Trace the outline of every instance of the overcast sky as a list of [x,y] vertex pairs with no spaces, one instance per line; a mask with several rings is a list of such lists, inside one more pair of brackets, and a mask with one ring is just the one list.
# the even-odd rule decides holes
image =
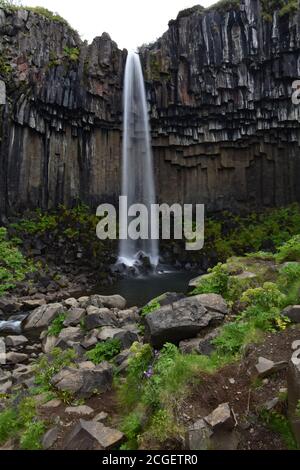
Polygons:
[[94,37],[101,35],[103,31],[107,32],[120,48],[135,49],[144,43],[148,43],[154,41],[166,31],[169,20],[175,19],[180,10],[193,6],[198,3],[206,7],[216,2],[216,0],[203,0],[199,3],[195,0],[85,0],[81,1],[67,0],[23,0],[21,3],[32,6],[43,6],[52,11],[58,12],[62,16],[78,31],[82,38],[91,42]]

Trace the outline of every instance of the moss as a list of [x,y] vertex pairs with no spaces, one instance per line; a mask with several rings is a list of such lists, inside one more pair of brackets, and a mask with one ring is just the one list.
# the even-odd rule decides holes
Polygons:
[[298,0],[261,0],[262,11],[262,15],[265,20],[271,22],[273,19],[273,14],[277,10],[280,17],[287,15],[292,14],[299,10],[299,4]]
[[0,78],[1,76],[4,80],[8,79],[12,72],[12,68],[5,56],[4,57],[3,53],[0,53]]
[[194,14],[201,14],[206,10],[200,5],[195,5],[195,6],[183,10],[178,13],[177,19],[190,16]]
[[220,0],[220,1],[207,8],[206,11],[210,11],[215,10],[215,11],[224,12],[234,9],[239,9],[240,7],[240,0]]

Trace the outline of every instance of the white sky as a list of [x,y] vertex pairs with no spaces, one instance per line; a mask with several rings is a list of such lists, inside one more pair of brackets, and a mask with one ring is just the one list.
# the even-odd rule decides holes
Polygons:
[[199,4],[206,7],[216,2],[218,0],[202,0],[198,3],[197,0],[86,0],[82,1],[66,0],[22,0],[22,4],[30,6],[35,6],[37,5],[45,7],[52,11],[57,12],[67,20],[73,28],[77,30],[83,39],[87,39],[90,43],[94,37],[99,36],[104,32],[107,32],[120,48],[135,49],[145,43],[152,42],[161,36],[167,29],[168,22],[172,19],[175,19],[180,10]]

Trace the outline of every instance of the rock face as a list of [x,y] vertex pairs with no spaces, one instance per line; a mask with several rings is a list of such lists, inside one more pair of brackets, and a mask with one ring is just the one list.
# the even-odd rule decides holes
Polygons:
[[67,391],[76,397],[81,398],[88,398],[97,393],[103,393],[111,388],[113,379],[113,367],[109,364],[103,361],[100,365],[91,369],[77,369],[69,367],[66,368],[53,377],[51,382],[54,387],[61,391]]
[[[176,20],[170,22],[168,31],[154,45],[142,49],[143,64],[148,85],[148,98],[151,102],[152,132],[159,196],[165,202],[204,202],[208,210],[227,208],[256,207],[286,203],[292,200],[299,200],[300,193],[296,183],[299,166],[300,107],[292,104],[292,84],[300,75],[300,14],[280,16],[274,11],[272,22],[262,20],[261,3],[257,0],[241,0],[240,5],[212,8],[205,11],[199,6],[181,13]],[[287,187],[288,178],[292,183]]]
[[[282,16],[275,11],[271,22],[263,20],[259,0],[241,0],[240,6],[215,7],[205,11],[199,7],[180,13],[175,21],[170,22],[168,31],[155,44],[141,49],[150,107],[157,186],[160,200],[166,202],[203,202],[209,210],[251,208],[281,204],[300,199],[298,176],[300,164],[300,107],[292,103],[292,84],[300,75],[300,13]],[[1,56],[0,79],[0,215],[34,207],[51,208],[61,203],[69,205],[79,199],[94,206],[101,202],[115,201],[119,193],[121,146],[122,90],[126,51],[121,51],[106,33],[88,45],[67,25],[26,10],[8,11],[0,9],[0,42]]]
[[145,339],[153,344],[153,346],[159,348],[168,342],[178,343],[182,340],[195,337],[200,331],[209,326],[216,325],[224,320],[224,314],[220,312],[210,311],[202,302],[202,295],[184,299],[172,304],[169,304],[147,315],[145,319]]

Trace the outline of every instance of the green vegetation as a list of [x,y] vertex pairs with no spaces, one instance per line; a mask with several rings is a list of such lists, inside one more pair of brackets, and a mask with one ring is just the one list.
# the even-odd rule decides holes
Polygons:
[[45,424],[37,418],[36,403],[33,397],[27,397],[22,399],[18,403],[18,399],[12,400],[4,411],[0,413],[0,445],[4,444],[11,438],[18,440],[20,449],[25,450],[36,450],[41,449],[41,441],[42,437],[45,432]]
[[80,51],[78,47],[67,47],[67,45],[64,49],[64,54],[66,58],[72,62],[77,62],[79,61]]
[[158,310],[161,306],[158,300],[154,299],[144,307],[141,312],[141,316],[145,317],[147,315],[151,313],[156,310]]
[[188,387],[193,383],[199,383],[201,372],[211,373],[227,363],[230,359],[225,355],[214,354],[210,357],[193,355],[183,355],[174,344],[166,344],[160,353],[155,353],[149,344],[143,345],[136,343],[131,349],[134,354],[130,360],[126,380],[119,385],[119,398],[125,418],[122,425],[122,429],[128,440],[124,448],[129,449],[135,449],[143,441],[158,441],[162,443],[167,438],[178,436],[178,426],[175,421],[174,414],[176,408],[187,392]]
[[90,351],[86,353],[86,357],[95,364],[97,365],[106,360],[108,361],[112,359],[120,353],[121,349],[121,341],[117,339],[107,340],[108,341],[98,343],[95,348]]
[[67,392],[58,392],[54,390],[51,384],[52,378],[64,368],[70,366],[75,366],[76,352],[72,349],[63,351],[59,348],[54,348],[48,356],[43,356],[37,364],[35,374],[35,383],[36,387],[33,389],[33,393],[39,394],[42,393],[54,393],[59,396],[60,399],[67,403],[71,402],[73,397]]
[[50,336],[58,337],[64,327],[64,323],[66,319],[66,315],[65,313],[61,313],[58,317],[55,318],[48,329],[47,335]]
[[209,293],[214,293],[222,295],[224,298],[228,297],[228,291],[229,275],[225,265],[220,264],[209,270],[209,274],[202,277],[200,281],[198,286],[196,287],[192,293],[192,295],[204,294]]
[[8,78],[10,75],[12,71],[12,68],[8,61],[3,54],[2,52],[0,55],[0,75],[4,80]]
[[287,447],[291,450],[298,450],[297,443],[295,439],[289,422],[287,418],[283,415],[274,410],[270,411],[264,410],[261,413],[261,418],[266,425],[273,431],[277,433],[281,436]]
[[15,287],[16,283],[25,279],[27,273],[34,271],[34,267],[32,263],[25,259],[18,247],[21,242],[17,239],[8,240],[7,230],[0,226],[0,296],[7,292],[10,289]]
[[207,8],[206,7],[206,11],[215,10],[222,12],[224,12],[228,11],[232,9],[239,9],[240,7],[240,0],[220,0],[220,1],[214,4]]
[[271,22],[273,19],[273,14],[275,11],[279,11],[279,16],[283,16],[287,14],[294,14],[299,8],[299,4],[298,0],[261,0],[262,10],[262,14],[264,19]]
[[275,258],[278,263],[281,263],[289,261],[299,261],[300,263],[300,235],[296,235],[281,246],[278,249],[278,253],[277,253]]

